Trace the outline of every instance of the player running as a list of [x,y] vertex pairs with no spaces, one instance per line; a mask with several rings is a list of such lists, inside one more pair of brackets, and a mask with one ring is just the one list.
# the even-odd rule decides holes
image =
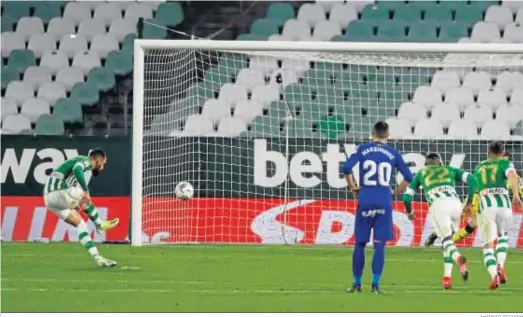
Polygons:
[[[507,257],[508,245],[508,230],[512,216],[512,207],[507,186],[507,179],[513,194],[512,203],[517,210],[521,210],[522,204],[519,194],[519,186],[517,173],[512,162],[504,158],[504,146],[502,142],[494,141],[488,145],[488,159],[480,163],[473,172],[478,183],[478,192],[480,198],[478,220],[478,227],[485,243],[483,246],[484,264],[491,277],[491,282],[488,289],[498,289],[501,279],[505,283],[507,279],[505,271],[505,262]],[[497,242],[494,253],[494,244],[497,239]]]
[[443,242],[444,273],[443,282],[444,289],[451,289],[451,275],[454,262],[460,266],[460,272],[464,281],[468,281],[467,259],[460,254],[452,239],[453,228],[458,228],[462,209],[461,203],[455,189],[455,180],[460,181],[468,184],[468,200],[466,204],[467,209],[472,208],[472,197],[476,190],[476,181],[473,175],[460,169],[449,166],[443,165],[440,155],[436,153],[431,153],[426,156],[426,166],[417,173],[407,189],[403,197],[403,201],[409,218],[413,218],[414,212],[412,209],[412,198],[420,186],[424,189],[427,201],[429,204],[429,212],[428,216],[434,228],[437,235]]
[[[355,246],[352,259],[353,283],[348,293],[361,292],[362,276],[365,264],[365,246],[369,241],[371,229],[373,230],[373,240],[374,248],[372,264],[372,292],[380,294],[380,281],[385,261],[385,243],[393,239],[393,224],[391,183],[395,168],[399,169],[404,179],[396,191],[403,192],[408,184],[412,179],[412,175],[401,155],[397,150],[386,144],[389,134],[389,125],[383,121],[375,122],[372,133],[373,142],[360,144],[355,152],[346,161],[343,167],[344,174],[350,190],[359,198],[355,222]],[[356,184],[352,175],[354,166],[359,163],[359,179],[360,189]]]
[[[105,258],[100,255],[88,232],[87,225],[78,212],[80,206],[96,225],[98,231],[106,231],[116,227],[119,221],[118,217],[109,221],[102,221],[94,205],[91,200],[87,185],[92,175],[96,176],[102,171],[107,160],[105,152],[101,149],[94,149],[89,152],[88,156],[78,156],[67,160],[53,170],[49,176],[44,186],[43,194],[46,207],[67,223],[75,227],[78,231],[78,237],[80,242],[86,249],[94,259],[98,266],[103,267],[113,267],[117,265],[116,262]],[[79,191],[78,186],[83,190],[83,196],[80,200],[75,194]]]

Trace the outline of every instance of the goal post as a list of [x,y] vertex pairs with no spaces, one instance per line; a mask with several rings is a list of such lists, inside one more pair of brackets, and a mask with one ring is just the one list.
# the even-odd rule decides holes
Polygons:
[[[520,121],[523,117],[523,44],[429,43],[382,43],[182,40],[150,40],[137,39],[134,43],[131,228],[131,242],[133,246],[167,243],[245,243],[349,245],[353,243],[353,227],[356,202],[346,188],[340,169],[341,164],[360,142],[369,139],[371,126],[376,120],[388,120],[391,130],[391,143],[402,153],[414,173],[425,164],[424,155],[429,151],[440,152],[446,163],[469,170],[486,157],[486,145],[490,139],[504,140],[518,171],[522,172],[522,137]],[[432,229],[426,218],[426,203],[421,195],[417,195],[415,207],[422,215],[412,223],[402,212],[400,204],[395,205],[395,246],[419,246]],[[523,247],[522,215],[514,214],[509,240],[512,246]],[[176,199],[173,188],[181,181],[189,181],[195,188],[195,197],[187,202]],[[476,235],[463,243],[471,246],[480,245],[480,237]],[[395,182],[401,181],[401,176],[395,176]]]

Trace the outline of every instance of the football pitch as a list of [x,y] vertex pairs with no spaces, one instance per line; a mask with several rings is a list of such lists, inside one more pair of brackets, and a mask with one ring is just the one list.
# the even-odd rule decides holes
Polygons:
[[230,246],[218,245],[164,246],[135,248],[125,245],[100,245],[101,254],[119,262],[120,268],[100,270],[78,243],[25,244],[1,243],[2,311],[7,312],[523,312],[523,251],[509,250],[507,269],[509,282],[496,291],[488,291],[489,277],[482,264],[482,256],[479,249],[460,249],[469,258],[470,280],[466,285],[459,279],[458,267],[454,268],[453,290],[441,289],[441,281],[443,262],[438,249],[388,248],[382,287],[386,294],[378,295],[369,293],[371,248],[367,252],[367,268],[364,278],[364,293],[348,294],[344,292],[351,282],[351,247],[267,246]]

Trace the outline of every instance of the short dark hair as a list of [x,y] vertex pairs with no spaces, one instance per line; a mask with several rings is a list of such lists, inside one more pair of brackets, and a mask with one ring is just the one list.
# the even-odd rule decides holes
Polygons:
[[426,154],[426,159],[431,160],[437,160],[442,161],[441,156],[437,153],[433,152]]
[[508,160],[512,160],[512,156],[510,152],[506,151],[504,152],[504,156],[508,158]]
[[379,121],[375,123],[373,127],[373,132],[375,136],[379,138],[386,138],[389,131],[389,126],[387,122],[383,121]]
[[106,154],[104,150],[100,148],[90,149],[88,156],[89,154],[89,157],[99,157],[106,158]]
[[504,144],[500,141],[493,141],[489,143],[488,147],[488,151],[489,153],[498,154],[503,154],[504,150]]

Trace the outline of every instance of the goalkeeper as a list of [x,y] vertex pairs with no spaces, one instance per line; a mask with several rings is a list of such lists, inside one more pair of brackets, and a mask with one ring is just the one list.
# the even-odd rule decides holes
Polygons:
[[[464,214],[470,217],[469,221],[465,227],[461,228],[453,234],[452,239],[454,243],[456,243],[467,237],[474,232],[477,227],[477,217],[479,209],[479,197],[478,193],[475,193],[473,199],[472,208],[470,214]],[[432,233],[425,242],[425,246],[429,247],[433,245],[437,239],[436,233]],[[520,196],[523,197],[523,180],[519,177],[519,188]],[[504,158],[510,161],[512,160],[512,155],[508,152],[504,152]],[[463,203],[465,207],[468,197],[466,197]],[[508,186],[510,190],[510,183]]]
[[[113,267],[117,265],[117,262],[105,258],[100,255],[88,232],[87,225],[78,212],[80,206],[88,216],[96,225],[98,231],[106,231],[116,227],[119,221],[118,217],[109,221],[102,221],[94,205],[92,204],[87,185],[91,175],[96,176],[102,171],[107,160],[105,152],[101,149],[94,149],[89,152],[88,156],[79,156],[67,160],[53,170],[49,176],[44,186],[43,196],[46,207],[60,218],[77,229],[79,241],[86,249],[100,267]],[[79,186],[83,190],[83,194],[80,198],[80,192]]]

